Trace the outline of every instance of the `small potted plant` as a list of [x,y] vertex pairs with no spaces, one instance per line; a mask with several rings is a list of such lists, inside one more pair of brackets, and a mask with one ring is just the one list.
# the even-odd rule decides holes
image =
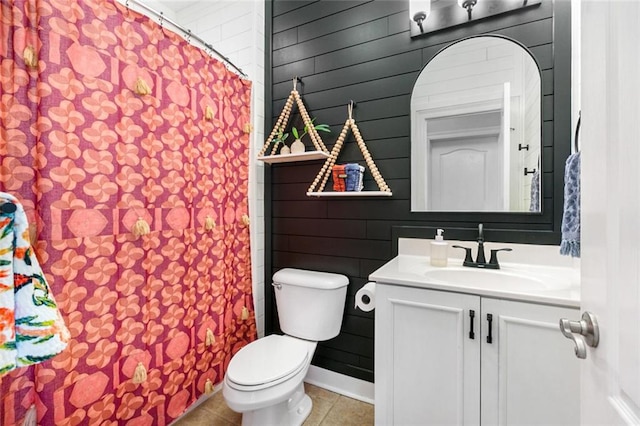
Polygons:
[[273,143],[277,145],[282,144],[283,145],[280,150],[280,154],[284,154],[285,155],[290,153],[290,148],[284,143],[287,138],[288,138],[289,134],[290,133],[284,133],[282,127],[279,131],[277,136],[273,139]]
[[[291,129],[291,131],[295,139],[291,146],[291,153],[300,153],[305,152],[305,145],[301,141],[302,137],[304,137],[308,133],[310,129],[309,125],[305,125],[301,133],[295,127]],[[310,123],[313,129],[317,131],[321,131],[329,133],[331,130],[327,124],[313,124],[315,117]]]

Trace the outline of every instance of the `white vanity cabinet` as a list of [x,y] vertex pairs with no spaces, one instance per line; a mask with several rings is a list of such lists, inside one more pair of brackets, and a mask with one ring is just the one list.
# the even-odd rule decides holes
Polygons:
[[574,354],[572,345],[562,335],[558,327],[559,318],[579,318],[579,309],[499,299],[482,296],[421,288],[382,284],[378,282],[376,286],[375,377],[375,418],[378,425],[552,425],[579,425],[579,363]]

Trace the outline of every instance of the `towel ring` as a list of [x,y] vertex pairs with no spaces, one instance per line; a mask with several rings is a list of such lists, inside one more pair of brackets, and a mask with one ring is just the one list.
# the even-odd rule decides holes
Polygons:
[[579,134],[581,123],[581,113],[579,113],[578,121],[577,122],[575,134],[574,145],[575,151],[576,153],[580,151],[579,142]]

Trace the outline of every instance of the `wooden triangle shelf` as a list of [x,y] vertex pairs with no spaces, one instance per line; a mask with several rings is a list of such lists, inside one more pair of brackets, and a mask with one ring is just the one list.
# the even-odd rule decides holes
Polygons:
[[[333,148],[329,157],[325,162],[322,168],[309,188],[306,195],[308,196],[325,197],[329,196],[342,197],[385,196],[392,196],[391,190],[386,183],[374,162],[360,133],[359,129],[352,117],[354,104],[352,100],[348,107],[348,118]],[[379,191],[323,191],[341,150],[347,134],[348,130],[351,130],[368,167],[372,174],[379,188]],[[319,184],[318,191],[315,190]]]
[[272,164],[273,163],[282,163],[287,162],[306,161],[323,159],[327,159],[330,155],[329,153],[321,151],[307,151],[303,153],[280,154],[276,155],[258,156],[257,159],[266,163]]
[[392,192],[380,191],[326,191],[324,192],[307,192],[306,195],[312,197],[368,197],[389,196],[393,196]]
[[[329,158],[330,155],[328,150],[314,126],[297,89],[297,84],[298,78],[293,78],[293,88],[274,127],[258,155],[257,159],[269,163],[275,163],[324,159]],[[290,118],[294,102],[297,106],[305,126],[309,129],[308,133],[313,144],[316,150],[302,153],[281,154],[277,154],[278,147],[281,142],[274,142],[279,134],[284,133]],[[271,146],[271,151],[269,155],[265,154]]]

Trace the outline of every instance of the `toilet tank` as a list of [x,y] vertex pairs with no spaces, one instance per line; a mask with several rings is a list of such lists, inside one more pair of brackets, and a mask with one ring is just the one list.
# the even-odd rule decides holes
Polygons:
[[280,326],[281,330],[287,335],[313,341],[329,340],[339,334],[345,305],[348,280],[346,276],[338,274],[297,269],[286,268],[276,272],[273,277],[273,282]]

